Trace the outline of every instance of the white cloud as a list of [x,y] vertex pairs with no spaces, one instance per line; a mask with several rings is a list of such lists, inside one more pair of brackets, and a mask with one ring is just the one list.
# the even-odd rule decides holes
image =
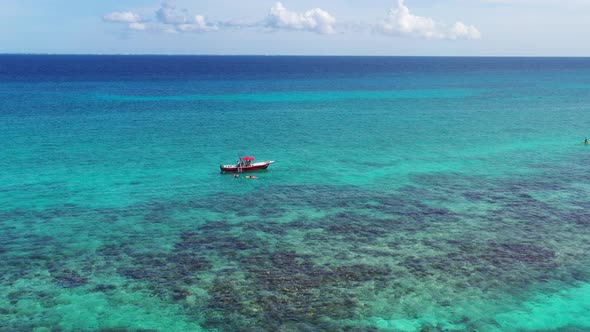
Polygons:
[[137,14],[129,11],[125,12],[114,12],[103,16],[103,20],[107,22],[120,23],[128,23],[127,27],[131,30],[146,30],[147,28],[146,24],[142,23],[143,21],[141,17]]
[[382,22],[381,26],[382,32],[389,34],[410,34],[430,38],[442,37],[436,26],[436,22],[431,18],[416,16],[411,14],[408,7],[404,5],[403,0],[398,0],[398,7],[390,10],[388,17]]
[[460,39],[462,38],[467,39],[480,39],[481,35],[480,31],[473,25],[468,26],[461,22],[456,22],[452,27],[448,33],[448,39]]
[[263,25],[268,28],[275,29],[302,30],[311,31],[321,34],[331,34],[336,32],[334,27],[336,20],[331,14],[319,8],[312,9],[304,13],[300,13],[289,11],[282,3],[278,2],[270,9],[270,12],[265,20],[264,19]]
[[200,32],[215,31],[219,29],[216,23],[207,22],[204,16],[200,15],[191,16],[186,9],[178,10],[173,0],[169,0],[163,2],[160,8],[156,12],[157,19],[163,24],[169,26],[164,29],[164,31],[169,33],[186,32]]
[[[179,9],[173,0],[164,0],[155,12],[156,24],[151,24],[149,29],[157,29],[164,32],[171,33],[194,32],[206,32],[215,31],[226,28],[263,28],[306,31],[310,31],[320,34],[330,34],[335,33],[335,27],[336,19],[329,13],[319,8],[312,9],[302,13],[290,11],[280,2],[275,3],[271,8],[269,13],[265,19],[252,22],[236,20],[226,21],[207,21],[203,15],[191,15],[187,9]],[[148,27],[139,15],[129,11],[130,12],[114,12],[103,17],[103,21],[124,23],[128,23],[128,28],[132,30],[147,30]]]
[[200,15],[196,15],[193,20],[191,20],[192,23],[183,24],[177,25],[177,30],[182,32],[199,31],[203,32],[208,31],[213,31],[218,30],[217,26],[210,23],[206,22],[204,17]]
[[103,16],[103,20],[106,21],[110,22],[131,23],[136,23],[141,21],[141,17],[139,15],[129,11],[127,12],[114,12]]
[[176,5],[173,0],[163,1],[160,8],[156,12],[156,16],[159,21],[165,24],[183,24],[188,23],[189,19],[188,17],[187,10],[183,10],[179,11],[176,9]]
[[128,24],[129,29],[134,30],[140,30],[138,31],[146,30],[147,26],[145,24],[136,22],[135,22]]
[[412,36],[433,39],[479,39],[482,35],[475,26],[468,26],[461,22],[457,22],[449,28],[443,25],[437,24],[435,20],[431,18],[413,15],[404,3],[404,0],[398,0],[398,7],[391,9],[386,19],[379,24],[378,29],[381,32],[388,35],[407,36]]

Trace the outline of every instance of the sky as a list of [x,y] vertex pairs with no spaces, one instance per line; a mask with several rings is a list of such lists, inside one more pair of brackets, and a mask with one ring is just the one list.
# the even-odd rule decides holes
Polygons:
[[0,53],[119,54],[233,54],[288,55],[413,55],[436,56],[590,56],[590,0],[279,0],[217,0],[213,1],[191,0],[0,0]]

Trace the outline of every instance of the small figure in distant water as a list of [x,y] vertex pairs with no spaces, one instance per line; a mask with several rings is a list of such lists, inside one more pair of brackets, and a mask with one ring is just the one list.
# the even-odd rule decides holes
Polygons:
[[233,174],[234,179],[235,178],[239,178],[241,176],[238,174]]
[[245,178],[252,179],[257,179],[258,177],[257,176],[249,175],[244,177],[247,177]]
[[587,138],[586,138],[584,142],[584,144],[590,144],[590,143]]

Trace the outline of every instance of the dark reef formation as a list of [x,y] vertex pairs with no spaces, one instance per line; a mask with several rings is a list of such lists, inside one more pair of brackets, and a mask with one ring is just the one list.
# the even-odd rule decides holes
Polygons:
[[[590,206],[562,176],[495,179],[457,174],[413,176],[414,185],[404,187],[394,193],[344,186],[312,185],[268,187],[253,200],[226,193],[202,198],[141,204],[128,208],[90,209],[71,205],[33,212],[20,210],[4,211],[0,214],[3,229],[0,253],[3,262],[2,285],[10,285],[20,279],[41,279],[67,289],[101,293],[110,296],[121,290],[153,293],[163,301],[179,305],[190,318],[207,328],[223,331],[377,331],[374,327],[354,326],[351,321],[372,314],[371,299],[386,298],[390,306],[410,317],[417,317],[420,308],[408,307],[403,298],[420,295],[432,283],[444,286],[440,294],[434,294],[433,302],[446,308],[472,288],[498,298],[505,294],[525,293],[531,284],[540,287],[548,281],[572,284],[590,279],[587,269],[579,263],[589,261],[590,243],[581,240],[589,235]],[[86,232],[104,241],[95,251],[89,252],[69,245],[59,237],[23,232],[4,221],[11,219],[26,225],[99,218],[103,229],[86,228]],[[7,300],[14,305],[23,299],[40,301],[48,311],[54,306],[51,292],[19,290],[10,293]],[[208,211],[228,218],[180,221],[173,216],[179,211]],[[495,324],[460,316],[455,323],[477,331],[479,324]],[[568,204],[556,204],[546,197],[565,190],[570,194]],[[115,284],[96,278],[97,274],[122,276],[126,284]],[[130,221],[143,227],[144,233],[134,233],[128,230]],[[41,323],[37,317],[17,328],[29,329]],[[423,331],[439,331],[445,328],[426,324]],[[322,212],[314,216],[292,213],[303,210]],[[165,245],[159,245],[158,233],[166,231]],[[577,248],[559,246],[562,241],[576,243]],[[13,315],[11,308],[0,308],[2,315]]]

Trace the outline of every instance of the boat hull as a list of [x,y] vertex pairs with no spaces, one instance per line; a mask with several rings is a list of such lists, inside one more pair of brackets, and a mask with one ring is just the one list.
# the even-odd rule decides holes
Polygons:
[[267,169],[270,164],[274,162],[275,161],[267,161],[265,162],[255,163],[249,166],[238,167],[237,165],[220,165],[220,168],[222,172],[240,172],[251,171]]

